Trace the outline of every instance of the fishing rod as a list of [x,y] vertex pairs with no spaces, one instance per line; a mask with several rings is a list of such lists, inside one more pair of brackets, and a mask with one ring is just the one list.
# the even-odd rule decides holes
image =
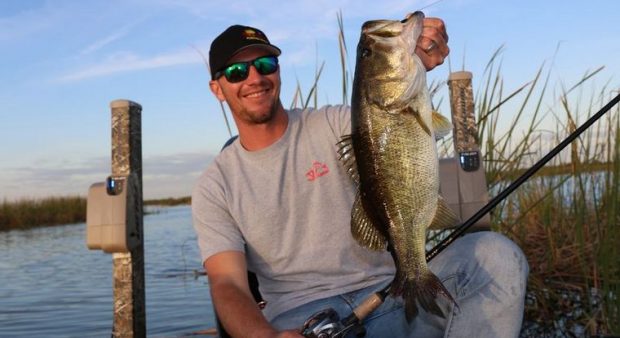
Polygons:
[[[345,318],[340,320],[338,314],[331,308],[318,312],[309,318],[304,324],[301,331],[305,337],[314,338],[343,338],[351,333],[357,337],[362,337],[366,334],[362,323],[363,319],[381,305],[389,293],[390,284],[381,290],[370,295]],[[425,259],[429,262],[469,229],[474,224],[488,213],[510,194],[531,177],[569,144],[579,136],[620,101],[620,93],[561,142],[546,155],[478,211],[428,252]]]

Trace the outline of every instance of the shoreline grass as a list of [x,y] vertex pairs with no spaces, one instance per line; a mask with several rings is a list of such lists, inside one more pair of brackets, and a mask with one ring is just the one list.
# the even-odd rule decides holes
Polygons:
[[144,203],[145,206],[166,206],[168,207],[182,205],[189,205],[191,202],[191,196],[186,196],[177,198],[168,197],[170,198],[157,199],[145,200]]
[[[0,232],[4,231],[35,228],[40,227],[80,223],[86,222],[86,209],[87,201],[85,197],[79,196],[60,196],[56,197],[22,199],[14,201],[4,200],[0,205]],[[190,195],[185,197],[175,198],[153,199],[144,201],[144,206],[163,206],[168,207],[180,205],[189,205],[191,201]]]
[[11,202],[4,200],[0,205],[0,231],[4,231],[37,227],[85,222],[86,218],[86,198],[78,196],[71,196],[67,197],[53,197],[38,199],[23,199]]

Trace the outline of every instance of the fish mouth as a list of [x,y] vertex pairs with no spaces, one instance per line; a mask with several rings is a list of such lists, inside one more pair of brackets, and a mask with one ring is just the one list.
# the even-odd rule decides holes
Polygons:
[[419,11],[415,11],[417,12],[409,13],[402,21],[401,19],[401,23],[406,24],[411,20],[417,20],[421,21],[423,20],[425,16],[423,12]]
[[415,11],[417,12],[410,13],[402,20],[398,21],[394,20],[373,20],[365,22],[362,27],[362,34],[373,37],[384,38],[396,37],[402,34],[403,31],[415,31],[417,30],[421,32],[422,26],[422,21],[425,16],[422,11]]

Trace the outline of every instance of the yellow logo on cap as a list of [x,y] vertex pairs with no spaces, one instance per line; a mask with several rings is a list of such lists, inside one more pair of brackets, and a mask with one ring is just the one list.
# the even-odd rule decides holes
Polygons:
[[252,29],[245,29],[243,32],[243,36],[245,39],[256,40],[260,41],[264,43],[268,43],[265,36],[260,32],[256,31]]

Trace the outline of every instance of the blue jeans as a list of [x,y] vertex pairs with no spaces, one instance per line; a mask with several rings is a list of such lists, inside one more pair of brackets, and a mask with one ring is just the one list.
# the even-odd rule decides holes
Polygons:
[[[366,338],[403,337],[518,337],[522,323],[527,276],[529,269],[526,259],[521,250],[511,241],[502,235],[494,232],[476,232],[458,239],[429,263],[430,269],[438,276],[457,302],[458,309],[440,296],[438,302],[447,317],[443,318],[421,311],[411,323],[406,322],[401,298],[387,297],[385,302],[365,319]],[[375,285],[359,290],[341,295],[318,300],[305,304],[281,314],[272,320],[272,325],[279,329],[298,329],[313,313],[332,307],[342,319],[349,315],[353,309],[372,293],[381,289],[385,285]]]

